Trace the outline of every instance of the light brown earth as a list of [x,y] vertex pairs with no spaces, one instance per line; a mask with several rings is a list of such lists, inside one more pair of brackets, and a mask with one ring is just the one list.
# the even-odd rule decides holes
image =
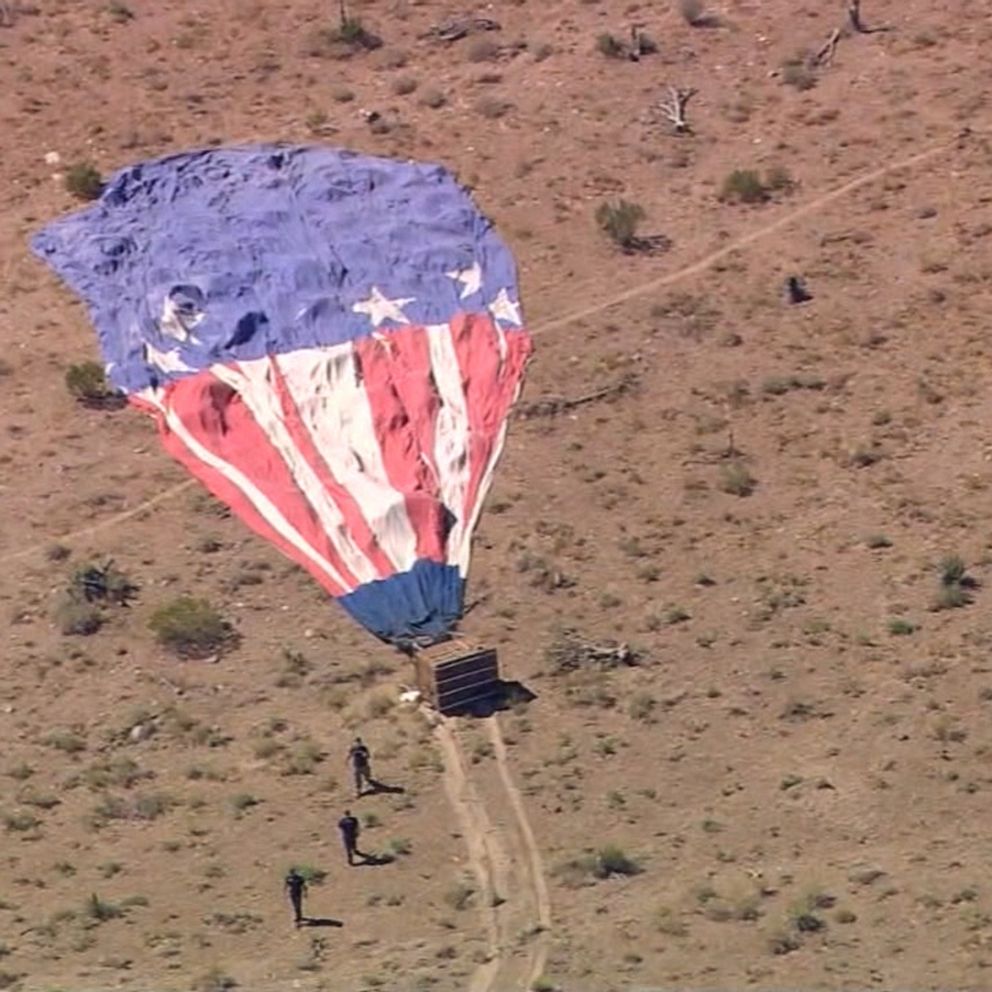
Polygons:
[[[334,21],[336,4],[223,2],[110,4],[46,0],[17,6],[0,31],[0,360],[0,594],[4,627],[0,697],[0,986],[28,989],[241,989],[514,991],[531,985],[580,992],[646,988],[987,988],[992,980],[992,759],[989,583],[992,562],[989,332],[992,214],[989,78],[992,23],[985,0],[863,0],[865,22],[892,30],[844,37],[814,88],[802,91],[771,74],[799,49],[819,47],[843,20],[842,4],[777,0],[715,4],[719,26],[690,28],[667,3],[517,1],[478,11],[501,21],[495,55],[472,38],[445,45],[419,35],[459,7],[432,1],[353,4],[386,46],[348,59],[313,55],[312,32]],[[151,423],[137,413],[84,411],[66,393],[67,365],[97,356],[84,310],[27,251],[29,233],[76,204],[52,173],[89,158],[105,173],[141,158],[212,142],[321,141],[371,152],[441,161],[458,172],[515,249],[536,350],[522,403],[594,393],[633,373],[637,388],[556,414],[516,419],[476,539],[466,631],[498,645],[505,670],[538,697],[493,721],[443,722],[389,704],[412,678],[405,661],[349,623],[310,580],[206,499],[160,451]],[[157,606],[183,592],[208,597],[240,631],[242,643],[215,663],[176,661],[155,644],[146,622]],[[90,637],[61,635],[51,613],[75,567],[109,556],[140,585],[140,597]],[[372,744],[379,776],[407,791],[358,800],[369,848],[410,847],[387,866],[347,869],[332,826],[349,800],[343,750],[356,727]],[[630,643],[642,656],[638,667],[555,675],[544,653],[562,627]],[[673,247],[659,256],[624,256],[594,225],[597,205],[620,195],[645,207],[644,233],[665,233]],[[307,908],[344,926],[292,930],[280,880],[294,860],[328,871]],[[786,168],[795,185],[756,207],[723,202],[718,193],[733,168]],[[934,612],[941,557],[959,553],[978,585],[971,606]],[[670,84],[695,86],[691,136],[676,137],[649,113]],[[637,63],[603,57],[594,42],[606,30],[624,38],[635,19],[661,46]],[[640,863],[640,874],[597,880],[574,861],[611,843]],[[815,300],[784,307],[779,287],[790,272],[805,275]],[[742,464],[757,482],[748,497],[722,491]],[[123,913],[101,922],[86,913],[92,893]],[[380,110],[389,130],[374,134],[360,112]],[[804,913],[823,924],[815,933],[797,928]]]

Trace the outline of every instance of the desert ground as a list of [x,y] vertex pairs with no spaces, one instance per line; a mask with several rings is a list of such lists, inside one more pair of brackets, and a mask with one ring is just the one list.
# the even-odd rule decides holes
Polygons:
[[[350,13],[384,42],[374,50],[335,42],[336,2],[0,2],[0,273],[0,594],[4,632],[0,676],[0,987],[13,989],[471,992],[817,988],[987,989],[992,981],[992,661],[992,525],[988,314],[992,308],[992,152],[988,92],[992,23],[985,0],[863,0],[864,32],[851,30],[843,1],[715,0],[695,25],[671,2],[516,0],[471,9],[435,0],[353,0]],[[151,419],[131,409],[87,409],[65,389],[68,367],[100,356],[84,308],[27,250],[32,232],[81,203],[65,188],[68,169],[87,161],[102,173],[172,150],[259,141],[315,142],[448,165],[468,187],[515,252],[535,354],[475,540],[464,632],[498,647],[504,672],[535,694],[493,717],[441,720],[397,700],[412,678],[408,660],[363,632],[305,575],[228,514],[162,453]],[[209,660],[181,660],[159,645],[148,624],[152,613],[182,593],[208,599],[237,632],[239,641]],[[109,559],[138,589],[130,606],[106,605],[95,633],[63,634],[64,593],[77,569]],[[621,198],[644,209],[639,235],[666,239],[626,252],[596,224],[598,207]],[[403,790],[352,800],[344,753],[356,731],[372,746],[377,777]],[[349,803],[364,822],[362,841],[387,864],[348,868],[333,825]],[[309,868],[308,914],[329,923],[294,930],[281,882],[291,863]],[[494,19],[500,28],[445,41],[430,29],[465,13]],[[682,135],[659,109],[670,87],[695,88]],[[734,170],[756,170],[760,189],[747,203],[726,183]],[[787,275],[802,277],[813,299],[790,306],[781,291]],[[626,56],[632,26],[655,42],[635,61]]]

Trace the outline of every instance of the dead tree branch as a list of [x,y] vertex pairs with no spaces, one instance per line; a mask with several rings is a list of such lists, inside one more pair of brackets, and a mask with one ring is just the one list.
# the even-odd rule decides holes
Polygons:
[[519,419],[529,419],[537,417],[552,417],[559,414],[593,402],[617,398],[633,390],[638,382],[637,375],[627,374],[616,382],[575,398],[557,397],[549,397],[523,404],[518,409],[516,415]]
[[835,28],[827,40],[821,48],[817,50],[810,61],[811,67],[829,66],[832,63],[841,34],[840,28]]
[[857,33],[867,33],[861,18],[860,9],[860,0],[848,0],[848,15],[851,26]]
[[681,88],[669,86],[669,101],[661,103],[661,108],[667,118],[673,125],[676,134],[684,134],[691,133],[692,129],[685,116],[686,108],[689,101],[698,91],[694,88]]
[[886,32],[892,29],[888,26],[883,26],[872,28],[867,27],[861,18],[860,5],[861,0],[847,0],[848,4],[848,16],[851,27],[856,33],[867,34]]

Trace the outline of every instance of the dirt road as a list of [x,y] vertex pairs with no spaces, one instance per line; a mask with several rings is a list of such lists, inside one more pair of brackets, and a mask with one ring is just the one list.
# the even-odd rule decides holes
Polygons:
[[[547,936],[551,920],[550,903],[539,852],[523,804],[508,767],[506,748],[496,715],[487,720],[487,729],[503,790],[499,796],[483,797],[471,775],[458,737],[456,722],[441,717],[435,725],[435,734],[444,756],[446,792],[459,819],[477,886],[477,903],[483,913],[489,941],[489,956],[473,974],[468,992],[528,990],[544,971],[547,949]],[[497,824],[487,808],[486,799],[501,811],[510,811],[510,824]]]

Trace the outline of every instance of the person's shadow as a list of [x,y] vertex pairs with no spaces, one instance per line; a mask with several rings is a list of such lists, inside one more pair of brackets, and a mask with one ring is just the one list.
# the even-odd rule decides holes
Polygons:
[[401,794],[405,793],[405,788],[401,786],[390,785],[374,779],[369,779],[367,788],[364,788],[358,796],[382,794]]
[[339,928],[344,926],[343,922],[339,920],[331,918],[309,917],[304,917],[300,924],[305,927],[335,927]]
[[356,849],[355,856],[360,859],[354,863],[354,866],[360,867],[365,866],[380,866],[390,864],[396,859],[390,855],[381,855],[357,851]]

